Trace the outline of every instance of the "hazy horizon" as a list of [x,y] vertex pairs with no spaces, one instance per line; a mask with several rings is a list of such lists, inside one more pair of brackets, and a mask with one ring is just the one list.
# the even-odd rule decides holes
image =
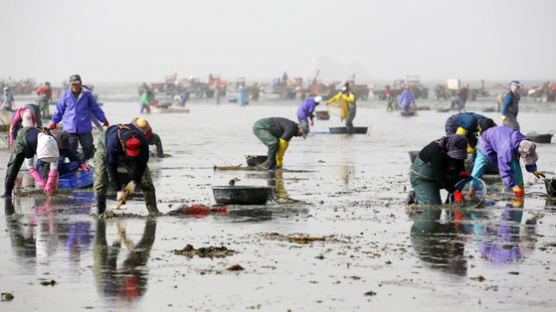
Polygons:
[[550,36],[556,29],[556,23],[551,15],[556,10],[556,2],[547,0],[527,1],[384,1],[296,1],[264,2],[251,0],[234,2],[224,1],[189,2],[161,1],[96,1],[92,2],[5,0],[0,25],[5,30],[4,47],[0,53],[1,79],[31,77],[39,82],[48,80],[58,85],[71,74],[79,73],[85,82],[124,82],[161,81],[166,74],[177,73],[180,79],[192,75],[205,80],[209,73],[219,74],[228,81],[235,81],[236,77],[245,77],[249,80],[268,80],[287,71],[290,77],[310,78],[318,68],[323,80],[342,80],[353,73],[360,82],[385,81],[418,74],[425,81],[442,81],[449,78],[496,81],[512,79],[529,80],[550,80],[556,77],[556,62],[550,60],[556,55],[556,46]]

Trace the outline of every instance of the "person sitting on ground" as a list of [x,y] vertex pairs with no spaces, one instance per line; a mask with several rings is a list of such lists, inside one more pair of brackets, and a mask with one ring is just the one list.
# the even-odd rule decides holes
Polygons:
[[300,122],[309,123],[309,118],[310,120],[310,125],[314,127],[314,111],[316,106],[322,101],[322,97],[321,96],[317,96],[314,98],[308,98],[298,107],[297,112],[298,121]]
[[[59,154],[59,150],[56,140],[48,129],[40,127],[28,127],[19,131],[12,148],[12,154],[8,163],[5,181],[5,188],[4,197],[11,196],[15,183],[18,174],[24,161],[30,173],[38,184],[44,191],[46,195],[53,195],[56,191],[58,171],[57,170]],[[49,163],[49,172],[47,181],[45,181],[35,168],[33,163],[33,159],[35,155],[41,160]]]
[[10,137],[9,147],[11,148],[20,128],[31,127],[35,125],[42,127],[41,115],[38,106],[34,104],[28,104],[23,107],[15,111],[12,115],[9,132],[9,139]]
[[459,202],[464,199],[462,193],[454,187],[455,184],[460,177],[466,177],[470,175],[464,171],[464,161],[467,157],[467,146],[468,142],[465,136],[457,134],[453,134],[431,142],[420,151],[413,164],[410,175],[410,181],[415,193],[419,205],[437,205],[441,204],[440,189],[446,189],[449,193],[453,194],[455,202]]
[[[143,132],[131,123],[122,125],[114,125],[104,129],[102,133],[98,136],[98,144],[96,152],[93,159],[95,167],[94,180],[94,189],[96,197],[97,207],[97,211],[99,215],[103,214],[106,209],[106,195],[109,183],[117,195],[117,199],[120,204],[125,204],[128,195],[132,193],[138,184],[143,192],[147,210],[150,215],[158,213],[155,190],[149,169],[147,165],[149,157],[148,144],[147,139]],[[118,167],[123,167],[132,178],[123,189],[118,177]]]
[[[61,130],[56,133],[55,136],[58,146],[59,150],[58,167],[58,173],[62,175],[76,171],[80,168],[86,171],[92,170],[86,163],[71,147],[70,140],[70,136],[67,131]],[[36,164],[35,168],[42,174],[47,165],[47,163],[39,159]],[[66,157],[70,161],[66,163]]]
[[284,155],[290,141],[293,136],[303,136],[304,139],[309,132],[309,125],[306,123],[296,123],[288,119],[279,117],[273,117],[271,118],[264,118],[257,121],[253,126],[253,133],[260,141],[268,147],[268,157],[267,155],[268,170],[273,170],[282,168]]
[[[536,161],[538,160],[538,155],[536,152],[536,145],[525,136],[517,130],[503,126],[495,126],[494,122],[490,119],[486,119],[479,124],[481,135],[479,141],[479,146],[474,163],[472,174],[473,178],[481,178],[488,163],[497,166],[499,171],[500,176],[507,188],[512,190],[516,197],[524,197],[524,183],[519,158],[524,160],[526,170],[534,175],[538,178],[546,176],[541,171],[537,171]],[[473,197],[475,190],[475,184],[472,182],[468,195]]]
[[445,123],[445,127],[446,135],[456,134],[460,134],[464,136],[468,139],[468,153],[475,153],[478,140],[476,135],[478,134],[480,121],[488,118],[482,115],[470,112],[465,113],[461,113],[455,114],[449,117]]

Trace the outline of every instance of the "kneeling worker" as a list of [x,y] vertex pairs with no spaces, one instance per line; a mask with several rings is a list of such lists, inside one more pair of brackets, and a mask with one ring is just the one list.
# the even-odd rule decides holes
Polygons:
[[[97,204],[97,211],[100,216],[106,209],[106,194],[109,182],[117,194],[117,201],[122,204],[126,202],[127,196],[134,191],[138,183],[144,194],[147,209],[149,214],[156,214],[159,212],[157,208],[155,190],[147,164],[149,157],[148,144],[146,136],[133,124],[119,124],[107,128],[99,135],[97,149],[93,159],[96,170],[94,174],[94,187]],[[127,184],[123,190],[118,178],[117,168],[122,165],[131,177],[131,181]]]
[[309,125],[306,123],[296,123],[288,119],[279,117],[259,119],[253,126],[253,132],[260,141],[268,147],[268,155],[267,159],[268,165],[268,170],[273,170],[282,168],[283,161],[283,157],[291,139],[294,136],[303,136],[304,139],[309,132]]

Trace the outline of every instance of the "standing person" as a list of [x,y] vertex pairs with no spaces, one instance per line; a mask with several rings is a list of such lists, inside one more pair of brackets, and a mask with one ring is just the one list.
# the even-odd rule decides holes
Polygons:
[[11,148],[17,135],[18,131],[22,128],[31,127],[35,125],[42,127],[42,123],[40,117],[40,112],[37,105],[33,104],[28,104],[23,107],[17,110],[13,113],[10,125],[9,134],[10,139],[9,146]]
[[465,86],[458,91],[457,95],[458,107],[458,111],[460,112],[464,112],[465,110],[465,105],[468,97],[469,91],[469,84],[465,84]]
[[453,115],[446,120],[445,127],[446,135],[457,134],[464,135],[468,140],[468,153],[471,153],[475,152],[478,140],[477,135],[479,131],[479,123],[483,120],[488,118],[476,113],[469,112],[467,113],[460,113]]
[[[48,129],[39,127],[28,127],[19,132],[14,142],[12,149],[12,154],[8,163],[5,180],[5,189],[4,196],[7,197],[11,196],[18,173],[24,161],[30,173],[39,185],[44,191],[46,195],[53,195],[56,190],[58,172],[57,169],[59,154],[57,142]],[[48,179],[46,182],[35,168],[33,163],[33,159],[35,155],[42,161],[50,163],[49,170]]]
[[347,106],[347,114],[345,118],[345,124],[348,132],[353,131],[353,121],[355,117],[356,113],[356,101],[354,93],[350,92],[350,87],[348,82],[345,82],[342,87],[341,91],[327,102],[327,105],[338,100],[342,101],[342,105],[343,107]]
[[70,76],[69,81],[71,86],[60,97],[57,103],[55,112],[52,118],[50,129],[55,129],[57,124],[63,119],[63,129],[70,134],[71,148],[77,152],[78,140],[83,149],[83,160],[86,161],[92,157],[94,152],[91,119],[91,112],[105,127],[109,125],[104,113],[97,103],[92,93],[82,87],[81,77],[77,74]]
[[406,84],[403,91],[398,98],[398,105],[402,110],[404,112],[408,112],[410,111],[410,107],[412,106],[414,111],[418,110],[417,109],[414,98],[409,89],[409,85]]
[[287,82],[289,77],[288,76],[287,72],[285,70],[282,76],[282,84],[285,86],[287,86]]
[[520,131],[520,126],[517,120],[518,108],[520,97],[518,93],[521,85],[519,81],[513,80],[510,84],[510,88],[509,92],[505,95],[501,113],[502,114],[501,118],[504,126]]
[[414,189],[419,205],[436,205],[441,204],[440,189],[444,189],[453,194],[456,202],[462,201],[463,197],[462,193],[453,186],[461,176],[470,176],[464,170],[464,161],[467,157],[467,138],[458,134],[453,134],[431,142],[421,150],[413,164],[410,176],[410,180],[411,184]]
[[[479,146],[472,173],[473,178],[479,178],[483,175],[485,167],[489,163],[498,167],[499,173],[507,188],[512,190],[517,197],[524,197],[524,183],[519,158],[524,160],[526,170],[537,177],[546,177],[541,171],[537,171],[536,161],[538,160],[538,155],[536,152],[536,145],[525,136],[517,130],[503,126],[499,126],[489,127],[483,121],[480,125],[481,131],[481,136],[479,142]],[[468,195],[473,195],[475,191],[473,181]],[[493,126],[493,121],[490,125]]]
[[151,88],[147,88],[144,92],[140,100],[140,107],[141,105],[140,111],[141,115],[145,109],[146,113],[150,113],[150,106],[156,106],[156,101],[154,97],[154,93]]
[[36,93],[38,97],[38,103],[41,113],[41,115],[45,117],[45,118],[49,118],[50,117],[49,112],[49,103],[51,99],[52,95],[52,91],[50,83],[48,81],[44,83],[44,85],[36,90]]
[[322,97],[321,96],[317,96],[314,98],[308,98],[298,107],[297,112],[298,121],[300,122],[309,123],[309,118],[310,120],[310,125],[314,127],[314,114],[313,114],[316,106],[322,101]]
[[239,89],[238,87],[239,98],[239,102],[240,106],[243,106],[248,104],[248,91],[244,83],[240,85]]
[[189,92],[183,92],[182,94],[178,95],[175,96],[174,99],[176,103],[176,106],[185,107],[187,101],[189,97]]
[[383,94],[384,97],[387,102],[387,111],[393,111],[394,109],[394,104],[393,106],[394,100],[394,94],[393,90],[390,89],[390,85],[386,85],[386,89]]
[[309,131],[309,127],[307,123],[296,123],[288,119],[279,117],[273,117],[271,118],[264,118],[257,121],[253,126],[253,133],[260,141],[268,147],[268,155],[267,159],[268,165],[268,170],[273,170],[282,168],[283,162],[283,157],[291,139],[294,136],[303,136],[304,139]]
[[2,109],[11,112],[15,106],[15,103],[13,95],[12,95],[9,87],[4,87],[3,91],[2,100]]
[[[147,210],[149,214],[156,214],[159,212],[157,208],[155,189],[147,163],[149,159],[148,141],[143,132],[131,123],[123,125],[114,125],[104,129],[102,133],[98,136],[98,146],[94,156],[95,173],[94,174],[94,189],[96,197],[97,207],[97,211],[99,215],[105,212],[106,208],[106,194],[109,183],[117,195],[117,199],[120,204],[125,204],[128,195],[132,193],[138,184],[143,192]],[[123,189],[118,177],[118,167],[123,167],[132,178]]]

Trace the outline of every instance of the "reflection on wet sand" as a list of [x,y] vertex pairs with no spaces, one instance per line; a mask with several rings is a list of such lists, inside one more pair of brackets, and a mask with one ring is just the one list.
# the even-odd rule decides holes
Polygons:
[[[139,242],[135,244],[134,242],[127,238],[125,225],[121,223],[117,223],[118,229],[117,240],[108,246],[106,231],[106,225],[107,221],[102,219],[97,220],[95,237],[93,246],[94,260],[94,273],[97,285],[98,292],[106,298],[120,300],[132,301],[145,294],[147,287],[148,273],[145,267],[150,255],[151,249],[155,240],[156,222],[155,218],[150,218],[145,221],[145,225],[142,236]],[[122,243],[127,249],[128,253],[122,264],[118,267],[118,257],[120,254]]]

